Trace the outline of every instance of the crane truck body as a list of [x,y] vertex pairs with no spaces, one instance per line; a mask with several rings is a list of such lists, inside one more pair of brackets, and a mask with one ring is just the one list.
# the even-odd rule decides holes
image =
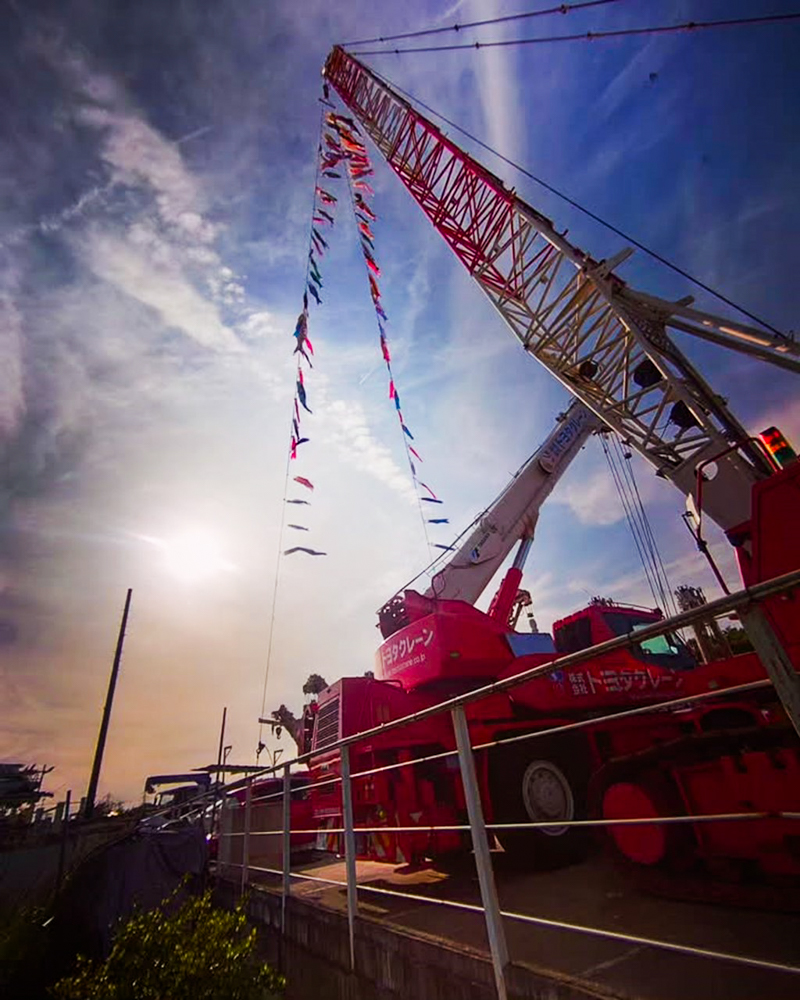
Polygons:
[[[618,720],[606,718],[577,732],[558,734],[558,727],[634,707],[766,680],[763,667],[754,651],[699,665],[678,635],[669,634],[544,675],[469,705],[466,710],[476,758],[485,813],[490,824],[548,823],[537,829],[496,831],[502,847],[531,866],[550,868],[581,859],[597,839],[605,839],[615,856],[638,869],[653,888],[708,898],[710,873],[716,899],[776,906],[786,903],[785,879],[800,876],[797,821],[777,818],[754,822],[609,827],[595,831],[561,825],[572,819],[787,812],[800,810],[800,748],[771,685],[743,695]],[[374,674],[342,678],[320,694],[309,729],[315,825],[342,828],[342,802],[339,784],[313,785],[339,773],[339,752],[324,749],[341,739],[409,715],[461,693],[513,675],[661,620],[661,612],[599,600],[553,624],[553,635],[515,632],[501,619],[460,600],[436,598],[407,591],[382,609],[381,626],[387,636],[377,652]],[[470,849],[451,718],[445,713],[351,746],[355,828],[389,828],[357,836],[360,856],[402,864]],[[755,507],[767,515],[766,523],[789,516],[800,482],[798,462],[756,487]],[[770,531],[751,536],[753,558],[768,580],[800,565],[800,551],[770,545]],[[797,656],[796,601],[776,603],[771,617]],[[548,734],[533,741],[506,742],[536,730]],[[338,834],[320,840],[320,846],[340,850]]]

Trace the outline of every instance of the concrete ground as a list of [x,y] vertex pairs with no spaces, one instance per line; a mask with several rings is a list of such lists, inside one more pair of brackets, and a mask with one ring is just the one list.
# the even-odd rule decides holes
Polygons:
[[[800,967],[800,916],[661,899],[639,891],[604,858],[595,858],[571,868],[549,873],[524,872],[511,867],[503,854],[493,854],[500,905],[503,910]],[[800,997],[800,975],[748,967],[740,964],[681,954],[646,945],[605,939],[565,929],[536,926],[507,918],[505,926],[511,960],[543,972],[551,971],[592,984],[599,994],[653,1000],[765,1000],[788,1000]],[[359,897],[360,912],[403,928],[488,951],[483,915],[411,899],[384,896],[365,891]],[[480,894],[474,865],[468,860],[454,869],[430,868],[415,871],[375,862],[358,862],[358,882],[400,893],[480,904]],[[320,905],[342,910],[346,908],[345,889],[307,880],[294,879],[293,893]],[[328,855],[293,870],[344,883],[346,876],[344,862]]]

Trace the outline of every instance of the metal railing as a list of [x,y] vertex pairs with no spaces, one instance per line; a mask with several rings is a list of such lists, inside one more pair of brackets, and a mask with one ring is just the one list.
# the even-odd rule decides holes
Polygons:
[[[238,782],[239,792],[244,785],[243,829],[220,834],[219,871],[237,869],[240,891],[244,891],[252,873],[281,877],[282,930],[286,931],[286,909],[295,879],[345,888],[351,965],[355,969],[355,930],[359,893],[370,893],[479,913],[485,918],[498,1000],[506,1000],[509,959],[504,920],[551,928],[775,972],[800,974],[800,966],[542,917],[500,909],[490,852],[489,834],[499,831],[613,826],[798,822],[800,812],[751,810],[706,814],[534,821],[521,823],[485,822],[475,764],[475,753],[496,747],[558,735],[644,715],[664,713],[716,699],[727,699],[768,689],[775,680],[769,661],[775,664],[777,642],[758,604],[768,597],[787,593],[800,585],[800,571],[795,571],[638,630],[635,634],[623,636],[565,656],[395,720],[343,738],[318,751],[302,754],[290,761],[267,768]],[[466,707],[486,697],[602,655],[731,611],[739,611],[742,618],[759,618],[754,644],[770,678],[670,699],[473,745],[470,739]],[[470,833],[480,887],[482,905],[401,892],[357,881],[356,836],[375,834],[432,833],[439,832]],[[357,826],[354,821],[353,783],[387,771],[457,757],[469,823],[413,826]],[[351,773],[351,748],[356,744],[447,711],[451,717],[456,748]],[[292,836],[342,836],[344,843],[346,881],[327,879],[305,871],[291,871]],[[341,801],[334,806],[341,818],[340,826],[291,827],[292,795],[342,783]],[[322,754],[329,762],[338,750],[340,773],[292,788],[292,769]],[[251,847],[255,838],[281,838],[281,867],[253,865]],[[281,801],[281,822],[272,829],[252,829],[253,806]],[[787,685],[796,684],[797,676],[790,664],[792,677],[785,677],[787,659],[783,653],[782,676],[775,687],[789,718],[794,722],[791,703],[783,697]],[[254,781],[282,777],[282,789],[262,795],[254,794]],[[241,861],[223,857],[239,837],[242,841]]]

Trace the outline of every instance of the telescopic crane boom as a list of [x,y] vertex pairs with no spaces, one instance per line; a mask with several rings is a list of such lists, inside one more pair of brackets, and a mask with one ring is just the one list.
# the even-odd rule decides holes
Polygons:
[[667,328],[688,331],[799,372],[798,347],[792,339],[689,308],[688,300],[672,303],[631,289],[613,271],[633,253],[627,248],[611,259],[598,261],[574,245],[549,221],[459,147],[367,67],[337,45],[326,60],[324,74],[436,228],[492,302],[519,341],[578,398],[685,495],[694,492],[698,466],[715,459],[718,473],[704,485],[703,511],[727,532],[750,519],[752,484],[770,475],[771,467],[761,449],[668,336]]
[[443,568],[434,576],[426,597],[475,603],[491,580],[515,544],[521,542],[513,569],[518,571],[511,597],[515,596],[523,564],[532,540],[540,508],[589,436],[602,425],[596,416],[576,399],[564,414],[559,415],[555,428],[519,471],[511,482],[480,518],[471,532]]

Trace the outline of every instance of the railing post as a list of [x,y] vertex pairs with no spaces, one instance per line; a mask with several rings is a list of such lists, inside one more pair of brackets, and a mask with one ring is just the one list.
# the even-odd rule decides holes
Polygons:
[[287,900],[291,892],[290,864],[291,842],[291,794],[290,765],[286,764],[283,769],[283,834],[282,867],[283,873],[281,911],[281,933],[286,934],[286,916]]
[[800,678],[786,652],[761,608],[755,605],[739,609],[738,614],[748,636],[766,672],[774,686],[785,711],[796,732],[800,736]]
[[474,853],[495,977],[498,1000],[506,1000],[507,994],[505,976],[509,958],[492,865],[467,721],[463,706],[459,705],[451,711],[456,740],[460,769],[467,807]]
[[250,837],[252,810],[252,778],[248,776],[246,784],[246,794],[242,862],[240,892],[243,896],[248,881],[249,873],[250,841]]
[[358,909],[356,871],[355,843],[352,801],[352,790],[350,774],[349,745],[345,745],[340,749],[341,759],[341,772],[345,837],[345,852],[347,883],[347,904],[351,970],[355,970],[355,946],[354,941],[355,919]]

